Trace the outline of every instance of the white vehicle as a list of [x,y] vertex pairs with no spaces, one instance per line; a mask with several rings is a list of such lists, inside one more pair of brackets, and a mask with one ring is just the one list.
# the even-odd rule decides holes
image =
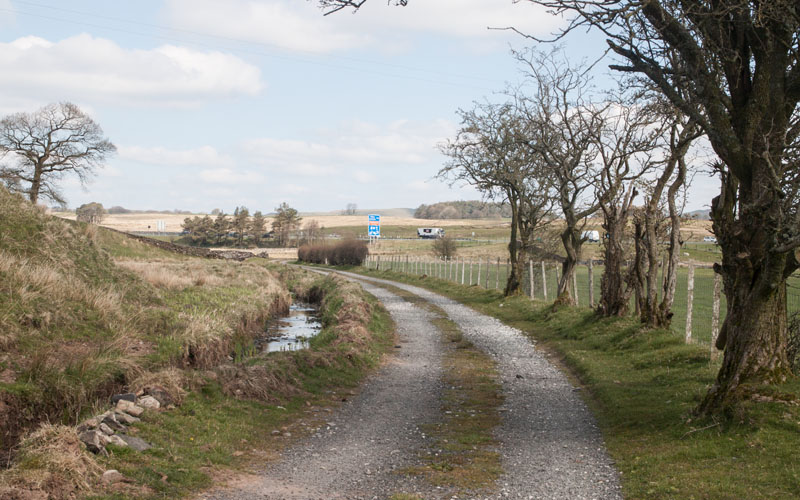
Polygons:
[[432,239],[445,237],[445,230],[441,228],[418,228],[417,232],[419,238]]
[[712,243],[716,244],[717,242],[717,238],[713,236],[705,236],[703,239],[704,242]]
[[585,239],[590,242],[599,242],[600,238],[599,231],[595,230],[592,230],[588,231],[584,231],[581,236],[584,240]]

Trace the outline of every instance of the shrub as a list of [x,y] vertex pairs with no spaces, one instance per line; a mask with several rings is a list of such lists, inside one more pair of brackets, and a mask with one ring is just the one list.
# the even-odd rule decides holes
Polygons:
[[354,240],[346,240],[334,245],[303,245],[298,250],[298,260],[310,263],[323,264],[327,263],[331,265],[361,265],[364,261],[368,253],[368,248],[365,242]]
[[432,251],[435,256],[442,258],[450,258],[455,256],[457,250],[456,243],[452,238],[446,236],[433,241]]

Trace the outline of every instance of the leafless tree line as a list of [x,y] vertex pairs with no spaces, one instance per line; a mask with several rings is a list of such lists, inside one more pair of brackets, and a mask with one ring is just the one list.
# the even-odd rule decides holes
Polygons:
[[[532,104],[556,106],[535,108],[535,116],[552,118],[539,129],[542,142],[524,141],[541,155],[547,152],[552,184],[565,225],[562,237],[567,255],[558,301],[570,302],[564,286],[581,248],[580,216],[590,209],[602,207],[611,238],[620,221],[633,215],[637,236],[637,264],[629,277],[609,276],[606,285],[617,290],[621,281],[639,282],[639,303],[655,325],[669,320],[669,301],[656,304],[652,244],[660,226],[670,227],[668,271],[674,272],[676,247],[680,243],[675,224],[677,206],[669,198],[686,180],[690,168],[682,158],[694,135],[703,134],[720,160],[714,164],[721,180],[720,194],[711,200],[713,228],[722,249],[722,262],[714,267],[721,276],[729,308],[716,344],[725,354],[716,382],[698,409],[703,414],[717,411],[751,391],[746,387],[783,381],[790,375],[791,363],[787,355],[787,279],[800,265],[797,256],[800,240],[800,5],[796,0],[681,0],[529,0],[568,20],[565,28],[546,41],[520,33],[537,43],[564,40],[573,30],[592,30],[603,34],[615,59],[610,68],[652,90],[669,110],[661,124],[668,137],[665,145],[670,152],[653,162],[660,167],[657,182],[645,191],[644,210],[633,210],[628,202],[637,187],[628,172],[614,180],[617,161],[605,165],[597,141],[583,139],[598,135],[583,128],[604,121],[600,110],[581,103],[580,71],[552,82],[538,67],[531,68],[538,84],[550,89],[551,94],[533,93]],[[366,0],[320,0],[321,7],[329,13],[348,8],[357,10]],[[598,179],[589,172],[597,168],[609,171],[604,183],[590,182],[582,191],[583,179]],[[653,215],[665,194],[668,218],[661,222]],[[613,300],[605,305],[605,313],[616,311]],[[665,292],[674,286],[671,277],[664,281]]]

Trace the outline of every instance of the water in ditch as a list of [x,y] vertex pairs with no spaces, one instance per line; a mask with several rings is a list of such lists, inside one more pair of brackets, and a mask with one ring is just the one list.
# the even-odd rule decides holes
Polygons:
[[270,352],[291,351],[308,348],[310,339],[319,333],[322,327],[321,323],[317,315],[317,309],[308,303],[295,303],[290,306],[289,315],[272,320],[268,324],[263,337],[256,342],[260,351],[266,353]]

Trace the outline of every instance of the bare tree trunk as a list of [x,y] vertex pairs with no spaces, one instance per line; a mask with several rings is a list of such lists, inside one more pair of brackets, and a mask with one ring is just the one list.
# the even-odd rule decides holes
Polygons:
[[570,292],[570,285],[573,275],[576,271],[577,265],[580,259],[581,255],[583,241],[575,227],[570,225],[562,232],[561,237],[565,250],[566,258],[562,264],[562,274],[558,282],[557,297],[555,301],[555,305],[575,305],[575,301]]
[[38,163],[35,168],[33,179],[31,183],[29,194],[29,199],[32,204],[36,205],[38,201],[38,198],[41,187],[42,177],[42,168]]
[[773,247],[774,235],[771,231],[772,224],[782,216],[780,200],[762,202],[755,188],[745,200],[743,190],[739,190],[738,181],[730,175],[724,175],[722,193],[712,201],[713,228],[723,250],[722,265],[714,264],[715,272],[721,274],[728,307],[716,345],[717,349],[724,349],[723,363],[715,382],[698,408],[699,413],[709,413],[724,407],[728,403],[747,395],[740,385],[744,384],[781,383],[791,374],[787,353],[788,334],[787,327],[787,295],[786,280],[799,265],[793,250],[781,252]]
[[[691,120],[678,131],[679,122],[673,123],[670,132],[670,156],[661,175],[658,179],[644,210],[645,228],[644,242],[647,251],[646,292],[641,311],[641,321],[649,327],[669,327],[673,315],[672,308],[676,288],[678,266],[682,244],[680,237],[680,214],[676,204],[676,200],[679,192],[686,182],[687,167],[685,157],[692,143],[699,133],[695,124]],[[677,168],[678,173],[666,192],[670,225],[669,244],[663,261],[667,265],[662,270],[663,281],[661,279],[662,297],[659,303],[657,291],[659,284],[658,276],[659,258],[658,246],[659,204],[664,189]]]
[[621,205],[612,204],[608,206],[604,203],[602,207],[604,215],[603,227],[607,233],[604,239],[605,253],[605,267],[601,279],[601,296],[598,308],[598,313],[607,317],[619,317],[624,316],[628,313],[630,298],[634,289],[630,284],[630,280],[625,277],[622,267],[626,258],[623,246],[624,235],[633,200],[637,194],[636,188],[631,187],[627,195],[623,195]]
[[522,287],[521,278],[524,273],[524,259],[520,252],[518,245],[518,234],[519,212],[518,203],[509,194],[508,198],[511,206],[512,215],[511,228],[511,233],[509,245],[509,252],[511,267],[504,290],[504,296],[516,295],[521,293]]

